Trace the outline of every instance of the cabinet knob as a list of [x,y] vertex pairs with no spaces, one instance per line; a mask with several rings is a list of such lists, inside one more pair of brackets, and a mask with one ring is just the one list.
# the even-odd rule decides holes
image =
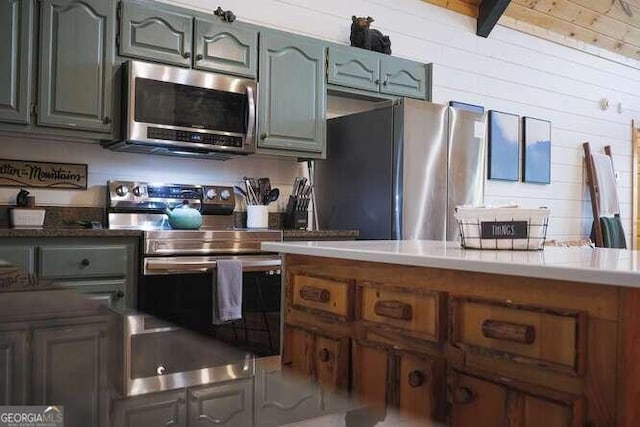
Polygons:
[[413,370],[415,371],[410,372],[408,376],[409,385],[413,388],[416,388],[421,386],[425,383],[426,377],[425,379],[425,374],[421,371],[417,370]]
[[267,134],[266,133],[263,133],[260,135],[260,139],[263,140],[267,138]]
[[85,258],[81,260],[81,265],[86,267],[90,265],[90,260],[86,258]]
[[165,372],[165,367],[161,365],[159,366],[158,366],[156,371],[158,375],[163,375]]
[[191,57],[191,53],[189,52],[184,52],[182,56],[184,57],[182,58],[189,59]]
[[122,290],[118,290],[116,293],[116,298],[118,298],[119,299],[124,297],[125,295],[123,291]]
[[325,362],[329,361],[330,357],[330,353],[328,349],[324,348],[319,351],[319,358],[321,362]]
[[195,58],[198,62],[199,61],[203,59],[203,55],[201,54],[197,54]]
[[111,122],[111,120],[109,116],[107,116],[103,118],[103,124],[110,124]]
[[380,83],[380,79],[376,79],[374,83],[376,84],[374,85],[379,85]]
[[470,388],[462,386],[463,387],[457,387],[453,394],[453,402],[457,404],[467,404],[473,401],[474,397],[475,397],[473,392]]

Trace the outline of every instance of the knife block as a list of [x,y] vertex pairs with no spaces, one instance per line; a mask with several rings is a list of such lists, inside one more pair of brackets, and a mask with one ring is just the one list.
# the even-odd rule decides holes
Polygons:
[[284,223],[284,227],[287,229],[302,229],[306,230],[308,226],[308,214],[307,210],[296,210],[297,199],[293,196],[289,196],[285,214]]

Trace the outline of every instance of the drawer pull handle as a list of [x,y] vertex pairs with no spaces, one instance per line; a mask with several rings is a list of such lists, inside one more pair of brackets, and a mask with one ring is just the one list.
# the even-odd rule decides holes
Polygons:
[[399,320],[410,321],[412,318],[412,306],[408,304],[398,301],[377,301],[374,306],[374,311],[376,315],[380,316]]
[[473,392],[470,388],[462,386],[463,387],[457,387],[453,393],[453,402],[457,404],[467,404],[472,402],[475,396]]
[[532,344],[535,340],[535,328],[534,326],[489,319],[482,322],[482,332],[484,337],[489,338],[527,344]]
[[330,301],[330,293],[328,290],[320,288],[308,286],[304,286],[299,290],[300,297],[304,300],[322,303],[326,303]]
[[81,260],[81,265],[86,267],[90,265],[90,260],[86,258]]
[[416,388],[421,386],[426,382],[426,378],[425,374],[421,371],[417,370],[413,370],[415,371],[410,372],[408,376],[408,380],[409,384],[412,388]]
[[325,348],[324,348],[320,350],[318,354],[321,362],[327,362],[331,359],[330,358],[331,355],[329,350]]

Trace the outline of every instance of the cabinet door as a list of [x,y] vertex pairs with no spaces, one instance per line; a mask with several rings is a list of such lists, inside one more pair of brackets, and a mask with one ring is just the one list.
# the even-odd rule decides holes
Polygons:
[[398,382],[399,394],[399,408],[401,413],[409,415],[414,418],[444,422],[445,414],[445,400],[446,390],[444,378],[444,362],[429,358],[405,353],[400,356],[400,366]]
[[100,302],[110,308],[117,309],[123,309],[127,306],[126,291],[127,288],[125,280],[119,279],[112,280],[106,279],[104,280],[51,280],[51,282],[59,286],[71,288],[80,293],[85,294],[87,298]]
[[261,35],[259,80],[260,84],[259,109],[259,122],[260,134],[258,147],[320,154],[325,151],[326,86],[324,73],[325,69],[325,48],[320,42],[316,43],[290,35],[269,33]]
[[426,87],[428,83],[426,69],[425,65],[402,59],[388,56],[383,56],[381,60],[381,85],[380,92],[387,94],[412,97],[422,99],[426,99],[427,93]]
[[355,88],[378,92],[380,84],[380,55],[370,52],[363,51],[362,49],[348,48],[330,47],[328,51],[328,83]]
[[505,387],[473,377],[453,372],[451,380],[451,404],[450,425],[454,427],[463,427],[477,425],[478,421],[482,420],[483,425],[492,426],[506,426],[506,413],[507,391]]
[[18,267],[20,267],[23,272],[28,273],[34,273],[35,255],[35,248],[31,246],[8,245],[0,247],[0,259],[8,262]]
[[80,427],[104,425],[107,418],[107,381],[106,323],[90,323],[47,328],[38,328],[33,331],[33,404],[46,405],[54,403],[64,406],[65,418],[65,426],[76,426]]
[[388,358],[387,351],[381,348],[369,346],[354,342],[353,347],[353,361],[352,365],[353,387],[353,394],[354,398],[381,411],[385,410],[387,398],[388,370]]
[[258,31],[223,22],[218,19],[212,21],[196,18],[194,42],[195,56],[194,67],[201,70],[216,71],[254,78],[257,76]]
[[283,370],[301,379],[313,379],[313,369],[314,358],[313,360],[314,337],[313,333],[305,330],[288,325],[285,325],[284,330],[283,351],[282,360]]
[[317,386],[307,379],[302,379],[292,375],[288,375],[279,370],[271,370],[259,369],[256,378],[256,424],[261,427],[274,427],[321,415],[321,395]]
[[8,122],[21,123],[29,123],[30,110],[31,51],[32,41],[32,12],[33,4],[31,0],[8,0],[0,3],[0,120]]
[[524,427],[561,427],[584,426],[584,422],[579,423],[577,419],[574,419],[574,415],[571,407],[554,402],[531,396],[524,396],[524,419],[521,425]]
[[12,330],[10,331],[0,331],[0,405],[23,405],[27,404],[26,388],[28,375],[27,350],[27,330]]
[[316,379],[325,392],[335,392],[343,390],[348,390],[349,356],[349,338],[333,338],[317,335],[315,339],[315,364]]
[[144,426],[163,427],[187,427],[187,408],[184,389],[181,390],[152,394],[139,397],[130,398],[114,402],[114,427],[140,427]]
[[249,380],[238,380],[221,385],[196,388],[189,389],[189,405],[188,409],[189,419],[188,423],[189,427],[207,426],[249,427],[253,425],[253,382]]
[[132,2],[121,2],[121,8],[119,50],[119,55],[187,67],[191,66],[193,20],[191,16],[168,10],[163,10],[159,4],[147,4]]
[[112,1],[98,0],[42,0],[41,6],[39,65],[40,65],[38,124],[41,125],[109,133],[112,129],[112,89],[114,54],[113,41],[115,21],[115,13]]

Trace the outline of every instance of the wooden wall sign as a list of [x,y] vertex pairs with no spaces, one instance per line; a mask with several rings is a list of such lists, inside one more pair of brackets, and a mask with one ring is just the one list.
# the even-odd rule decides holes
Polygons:
[[87,176],[88,168],[86,164],[73,164],[0,159],[0,186],[42,188],[69,189],[87,189]]

